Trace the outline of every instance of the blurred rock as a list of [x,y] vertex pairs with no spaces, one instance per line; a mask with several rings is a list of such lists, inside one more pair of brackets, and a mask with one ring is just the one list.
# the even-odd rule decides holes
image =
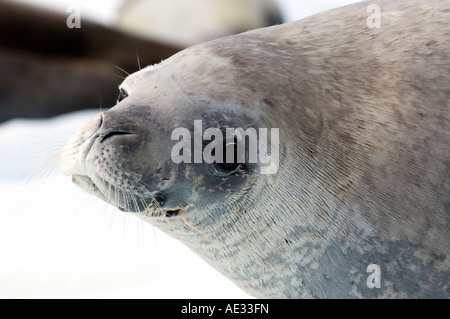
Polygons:
[[117,25],[119,29],[147,38],[156,39],[184,47],[228,35],[276,24],[282,23],[281,14],[275,0],[126,0],[120,11]]
[[0,122],[16,117],[48,117],[75,110],[91,108],[109,108],[115,104],[118,93],[117,86],[127,74],[113,66],[120,67],[130,74],[139,69],[138,58],[142,67],[159,62],[179,51],[176,47],[134,37],[83,19],[81,14],[81,28],[69,29],[65,23],[70,13],[64,14],[10,1],[1,1],[0,22]]

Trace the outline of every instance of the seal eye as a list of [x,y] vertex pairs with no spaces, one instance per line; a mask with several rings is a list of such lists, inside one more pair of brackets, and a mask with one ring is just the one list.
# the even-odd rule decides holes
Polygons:
[[[228,172],[233,172],[237,170],[241,165],[238,160],[238,149],[236,139],[235,142],[228,143],[228,145],[224,140],[224,145],[223,149],[225,150],[224,155],[223,163],[217,163],[217,164],[221,170]],[[228,160],[227,162],[227,158],[226,154],[232,152],[233,152],[233,156],[234,156],[232,161]]]
[[236,170],[239,166],[239,163],[238,163],[232,162],[234,163],[219,163],[218,165],[224,170],[228,171],[232,171]]
[[128,97],[128,94],[125,89],[121,88],[120,87],[119,95],[117,101],[117,103],[121,102],[121,101],[127,97]]

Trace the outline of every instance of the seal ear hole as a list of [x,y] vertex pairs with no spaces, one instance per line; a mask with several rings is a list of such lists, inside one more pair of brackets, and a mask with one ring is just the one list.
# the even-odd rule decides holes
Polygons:
[[117,103],[121,102],[123,100],[127,97],[128,97],[128,94],[126,90],[122,88],[119,88],[119,95],[117,99]]

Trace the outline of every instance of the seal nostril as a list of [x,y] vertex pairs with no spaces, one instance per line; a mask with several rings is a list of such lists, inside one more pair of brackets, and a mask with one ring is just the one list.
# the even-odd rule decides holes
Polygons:
[[125,135],[131,135],[132,133],[124,131],[110,131],[102,136],[100,141],[101,143],[105,141],[105,140],[114,136]]

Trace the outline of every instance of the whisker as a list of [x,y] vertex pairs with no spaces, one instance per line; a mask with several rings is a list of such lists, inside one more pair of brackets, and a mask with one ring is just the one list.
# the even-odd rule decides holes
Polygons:
[[119,75],[113,74],[113,76],[115,76],[123,80],[125,80],[125,77]]
[[[125,237],[127,226],[127,218],[128,214],[122,214],[122,218],[125,218],[123,219],[122,228],[121,239],[122,241]],[[131,197],[125,189],[123,191],[124,197],[126,197],[127,198],[126,203],[126,207],[130,207],[129,205],[129,201],[130,201],[129,197]]]
[[125,73],[128,77],[130,74],[123,69],[115,65],[111,65],[114,67]]
[[102,108],[103,110],[102,105],[102,97],[100,94],[100,96],[99,100],[100,98],[99,103],[99,111],[102,112],[103,111]]
[[191,229],[198,233],[198,234],[203,235],[204,239],[208,239],[208,236],[203,232],[189,223],[183,215],[183,211],[182,211],[176,216],[179,218],[184,222],[186,226],[187,226]]
[[106,181],[106,182],[108,185],[108,189],[107,202],[111,202],[111,196],[112,184],[110,182]]
[[[134,193],[133,196],[135,200],[137,208],[136,211],[140,212],[139,207],[139,205],[137,201],[139,200],[145,208],[149,206],[145,199],[143,195],[142,195],[138,192],[136,193]],[[137,196],[137,200],[136,198]]]
[[129,200],[125,191],[122,187],[120,190],[122,194],[122,198],[125,208],[126,208],[130,207]]
[[143,226],[143,222],[142,219],[138,218],[136,218],[137,226],[137,233],[138,239],[137,237],[138,243],[138,245],[139,249],[143,252],[145,252],[145,234]]
[[[59,150],[52,150],[50,155],[37,161],[23,173],[22,178],[21,178],[27,185],[37,180],[42,181],[51,176],[50,171],[55,168],[59,167],[60,160],[60,154]],[[43,152],[36,154],[35,157],[40,157],[49,152],[43,150]]]
[[131,200],[132,203],[134,207],[134,211],[138,212],[139,210],[139,205],[138,203],[135,195],[130,188],[131,187],[127,187],[127,191],[128,195]]
[[156,207],[156,209],[161,209],[160,203],[158,202],[152,192],[153,191],[150,191],[147,184],[141,181],[138,181],[138,182],[147,192],[150,196],[152,200],[152,203],[150,204],[154,204]]
[[138,53],[138,49],[136,47],[136,56],[139,70],[141,70],[141,67]]

